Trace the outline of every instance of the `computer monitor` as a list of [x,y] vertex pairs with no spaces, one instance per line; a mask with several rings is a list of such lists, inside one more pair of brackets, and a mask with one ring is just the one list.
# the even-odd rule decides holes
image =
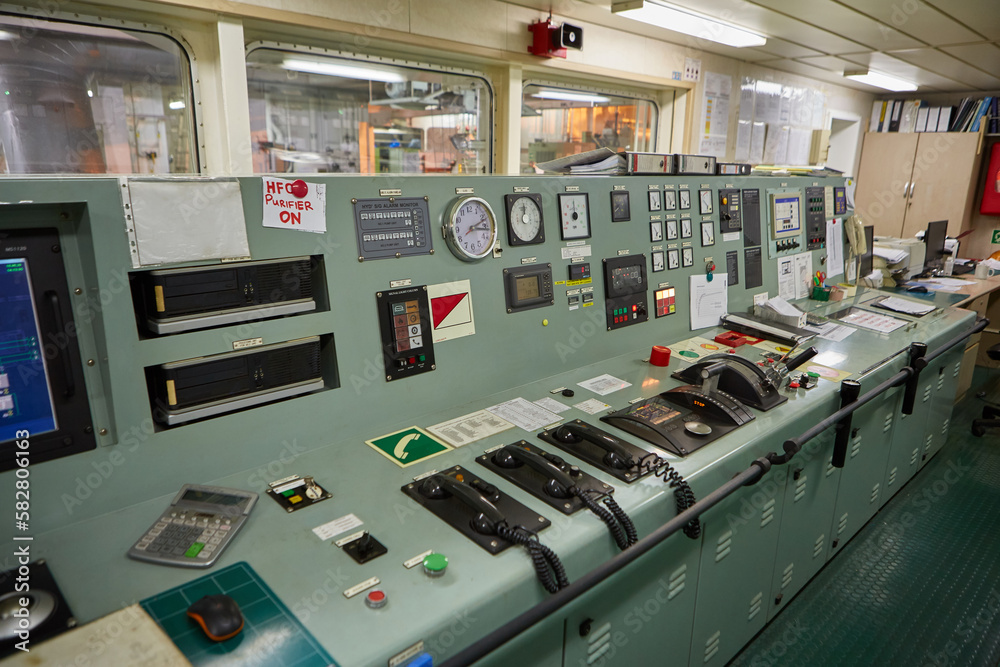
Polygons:
[[935,269],[943,269],[945,250],[945,242],[947,235],[948,220],[929,222],[924,236],[925,248],[925,259],[924,268],[925,272]]
[[863,278],[871,273],[873,269],[874,226],[871,225],[863,227],[867,251],[859,257],[859,278]]

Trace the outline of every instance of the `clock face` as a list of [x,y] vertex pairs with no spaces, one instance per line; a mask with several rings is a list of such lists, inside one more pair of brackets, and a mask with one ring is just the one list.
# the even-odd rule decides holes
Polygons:
[[677,220],[668,220],[665,222],[666,226],[666,236],[667,240],[676,240],[678,237],[678,224]]
[[715,244],[715,238],[714,223],[710,220],[701,222],[701,246],[711,246]]
[[677,269],[679,266],[679,251],[676,249],[670,249],[666,251],[667,269]]
[[711,190],[699,190],[699,207],[701,215],[708,215],[713,213],[713,203]]
[[648,194],[649,212],[659,212],[662,208],[662,196],[660,190],[650,190]]
[[685,218],[680,220],[680,235],[682,239],[688,238],[692,238],[692,224],[690,219]]
[[454,202],[445,221],[443,231],[450,250],[462,261],[477,261],[491,254],[496,243],[497,237],[496,219],[492,209],[486,201],[478,197],[462,197]]
[[664,251],[654,251],[651,256],[652,260],[652,272],[659,272],[664,270]]
[[676,197],[676,192],[673,190],[665,190],[663,193],[663,210],[668,211],[676,210],[676,206],[677,202]]
[[612,222],[622,222],[630,220],[630,205],[629,192],[625,191],[613,191],[611,194],[612,218]]
[[691,267],[694,263],[694,259],[693,248],[689,247],[682,248],[682,267]]
[[584,193],[578,194],[558,194],[561,226],[561,235],[563,240],[569,240],[587,238],[591,236],[589,205],[588,195]]
[[679,190],[679,201],[681,210],[687,210],[691,208],[690,191],[688,190]]
[[651,242],[657,242],[663,240],[663,223],[659,221],[654,221],[650,223],[650,238]]
[[543,219],[541,205],[541,195],[535,194],[521,194],[519,195],[505,195],[505,201],[507,208],[508,243],[512,246],[519,245],[537,244],[544,242]]

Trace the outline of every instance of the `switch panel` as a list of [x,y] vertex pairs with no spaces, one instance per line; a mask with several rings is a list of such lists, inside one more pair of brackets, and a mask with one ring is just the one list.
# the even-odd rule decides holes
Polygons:
[[760,193],[758,189],[744,189],[742,192],[742,206],[741,215],[743,223],[744,243],[744,247],[760,246],[761,242],[761,232]]
[[571,281],[585,280],[591,278],[591,268],[590,263],[569,264],[568,274],[570,282]]
[[834,187],[834,215],[845,215],[847,211],[846,192],[846,187]]
[[720,226],[721,233],[736,232],[742,231],[741,194],[739,189],[721,189],[719,192],[719,204]]
[[648,321],[646,259],[645,255],[637,254],[604,259],[607,329],[612,330]]
[[826,222],[825,187],[806,187],[805,193],[806,245],[806,249],[819,249],[825,247],[826,239]]
[[432,331],[426,286],[415,286],[376,293],[386,381],[390,381],[434,370],[435,366]]

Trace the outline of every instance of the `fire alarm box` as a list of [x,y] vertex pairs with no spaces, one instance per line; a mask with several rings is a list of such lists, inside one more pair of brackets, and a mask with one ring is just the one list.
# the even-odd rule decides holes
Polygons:
[[980,209],[980,213],[987,215],[1000,216],[1000,143],[994,143],[991,148],[989,164],[986,177]]

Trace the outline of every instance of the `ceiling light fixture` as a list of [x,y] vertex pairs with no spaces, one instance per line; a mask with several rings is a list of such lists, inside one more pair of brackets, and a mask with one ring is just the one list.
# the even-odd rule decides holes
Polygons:
[[914,91],[918,88],[917,84],[890,76],[879,72],[874,72],[867,70],[860,70],[856,71],[844,71],[844,77],[852,80],[872,86],[895,92],[901,92]]
[[175,101],[171,101],[168,105],[171,110],[178,110],[186,108],[186,103],[182,100]]
[[532,97],[540,99],[555,100],[574,102],[597,103],[606,103],[610,101],[608,97],[582,93],[575,93],[556,90],[541,90],[536,93],[532,93]]
[[370,67],[347,65],[303,59],[285,58],[281,65],[282,69],[347,78],[392,83],[397,83],[406,81],[405,77],[397,73]]
[[680,33],[738,48],[766,45],[766,40],[764,36],[742,28],[731,25],[686,9],[673,6],[658,0],[614,0],[612,4],[612,12],[621,16]]

